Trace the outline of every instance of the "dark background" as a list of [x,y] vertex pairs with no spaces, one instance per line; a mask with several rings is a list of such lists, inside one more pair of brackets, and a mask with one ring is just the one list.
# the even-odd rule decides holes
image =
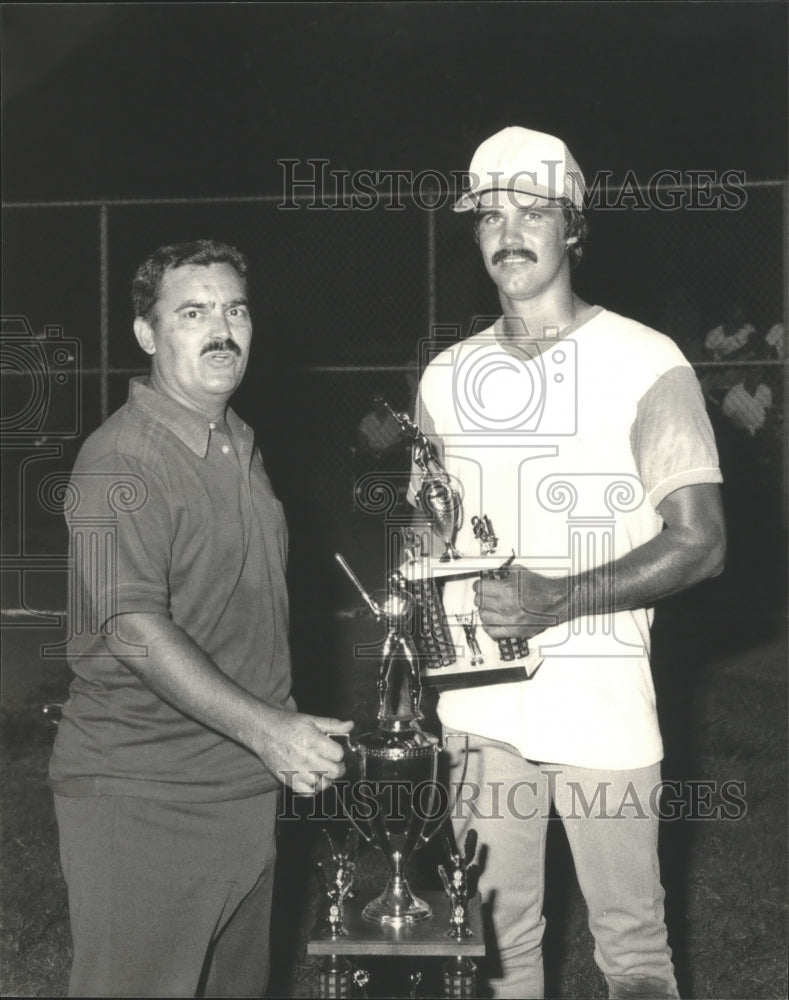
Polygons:
[[586,171],[608,169],[621,176],[629,168],[646,175],[657,169],[744,169],[751,180],[786,176],[786,5],[782,3],[497,3],[4,5],[5,199],[194,196],[280,192],[279,158],[327,157],[338,168],[464,170],[477,143],[506,124],[523,124],[564,137]]
[[[40,703],[64,698],[68,671],[56,647],[64,638],[65,534],[62,514],[42,490],[51,477],[67,472],[81,442],[102,420],[102,367],[109,411],[124,403],[129,376],[147,364],[132,337],[129,286],[138,261],[158,244],[208,235],[238,243],[249,255],[256,337],[248,373],[233,405],[253,424],[291,529],[291,587],[297,696],[306,710],[372,717],[374,669],[351,652],[362,634],[355,618],[318,613],[353,608],[356,597],[331,558],[339,548],[371,589],[383,583],[386,525],[353,492],[361,474],[381,466],[354,453],[356,427],[377,391],[407,407],[406,371],[415,371],[433,320],[466,333],[476,317],[497,312],[495,295],[471,241],[469,220],[449,211],[281,211],[282,159],[324,158],[336,170],[464,171],[478,143],[505,125],[520,124],[563,137],[589,179],[606,170],[616,186],[631,170],[643,184],[658,170],[742,171],[748,200],[739,211],[591,211],[591,242],[575,283],[585,297],[675,336],[704,379],[703,335],[741,303],[760,334],[786,315],[787,149],[786,3],[552,3],[192,4],[3,4],[3,317],[4,416],[16,421],[32,387],[46,393],[39,426],[2,437],[3,704],[10,742],[27,718],[40,736]],[[750,814],[745,824],[668,824],[662,849],[673,943],[684,996],[785,996],[784,905],[785,876],[786,442],[781,423],[758,445],[730,433],[712,401],[710,408],[721,449],[731,556],[724,576],[662,605],[656,618],[653,661],[669,778],[747,776]],[[68,933],[42,749],[7,801],[41,800],[38,813],[22,812],[8,828],[4,882],[33,870],[41,882],[20,881],[20,906],[6,905],[11,927],[18,908],[29,923],[14,954],[25,996],[63,993]],[[564,995],[593,995],[590,943],[567,855],[549,853],[551,941],[546,941],[550,988],[562,969]],[[316,848],[304,830],[283,841],[283,912],[304,924],[295,946],[289,916],[281,920],[282,968],[300,961],[311,915],[302,896]],[[74,357],[61,384],[47,326],[56,326]],[[53,971],[37,972],[38,942],[55,926]],[[767,375],[780,411],[786,374],[775,364]],[[32,345],[44,382],[31,383],[23,349]],[[31,861],[30,835],[42,831],[40,854]],[[404,451],[384,471],[403,471]]]
[[[592,210],[590,247],[575,280],[581,295],[674,335],[693,362],[702,359],[702,337],[740,300],[761,334],[785,312],[786,46],[787,6],[782,3],[569,3],[6,5],[2,8],[4,59],[3,197],[4,201],[3,316],[24,317],[35,339],[52,323],[78,351],[78,371],[51,390],[32,463],[26,448],[4,449],[4,555],[60,556],[66,544],[62,516],[40,504],[40,484],[48,475],[69,468],[80,442],[102,419],[100,368],[107,368],[107,410],[124,403],[129,376],[147,365],[132,336],[129,286],[142,256],[161,243],[210,235],[236,243],[248,253],[256,335],[247,376],[233,404],[257,429],[266,463],[291,523],[293,600],[296,613],[341,606],[352,598],[331,557],[340,548],[373,587],[383,579],[383,519],[359,509],[353,485],[372,466],[353,452],[357,425],[378,391],[403,409],[410,402],[404,372],[416,369],[433,320],[466,334],[477,317],[498,311],[494,291],[472,244],[468,217],[403,203],[402,210],[282,210],[283,159],[325,158],[333,170],[464,171],[478,142],[507,124],[522,124],[563,136],[590,180],[606,171],[614,189],[630,172],[644,185],[657,170],[740,171],[748,196],[739,211]],[[738,449],[724,455],[731,523],[750,556],[728,576],[753,601],[781,602],[783,563],[765,579],[762,553],[783,554],[785,442],[780,429],[756,457]],[[3,608],[63,607],[62,575],[4,573]],[[778,409],[783,404],[781,367],[768,373]],[[25,395],[27,383],[9,377],[3,387]],[[762,549],[749,543],[755,521],[763,539]],[[388,458],[391,472],[405,467],[402,454]],[[101,326],[107,333],[107,357],[102,359]]]

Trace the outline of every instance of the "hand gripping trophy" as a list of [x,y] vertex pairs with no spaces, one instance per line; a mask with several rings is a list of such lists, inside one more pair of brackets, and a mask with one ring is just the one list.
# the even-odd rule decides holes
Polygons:
[[442,751],[438,738],[421,728],[421,685],[416,651],[405,627],[412,601],[397,570],[390,574],[386,591],[381,595],[369,595],[342,556],[337,553],[336,558],[360,593],[369,609],[387,627],[378,673],[378,727],[354,742],[349,736],[344,737],[351,752],[350,772],[364,790],[365,803],[373,806],[363,814],[340,797],[346,815],[365,839],[378,847],[389,863],[390,876],[384,892],[362,910],[362,917],[371,922],[399,926],[427,919],[431,916],[430,906],[413,895],[404,876],[404,866],[419,845],[429,841],[441,828],[452,810],[446,809],[437,781],[439,757]]

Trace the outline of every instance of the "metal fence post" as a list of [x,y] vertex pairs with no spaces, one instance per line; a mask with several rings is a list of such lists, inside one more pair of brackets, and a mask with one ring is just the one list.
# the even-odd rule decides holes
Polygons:
[[100,207],[99,219],[100,241],[100,392],[101,422],[106,421],[109,415],[109,385],[109,298],[108,255],[108,207],[106,203],[102,203]]

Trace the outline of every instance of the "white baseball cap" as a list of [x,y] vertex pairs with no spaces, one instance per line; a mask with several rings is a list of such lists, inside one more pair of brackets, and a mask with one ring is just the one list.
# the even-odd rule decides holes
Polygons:
[[579,166],[562,140],[550,135],[517,126],[509,126],[485,140],[476,150],[469,169],[470,187],[453,206],[453,211],[462,212],[477,208],[480,196],[487,191],[502,190],[551,199],[567,198],[577,209],[582,210],[585,191],[585,181]]

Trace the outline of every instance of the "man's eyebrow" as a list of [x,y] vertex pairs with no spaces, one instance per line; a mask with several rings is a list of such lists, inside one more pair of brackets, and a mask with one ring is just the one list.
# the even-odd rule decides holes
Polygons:
[[177,312],[187,308],[195,308],[204,309],[208,307],[208,302],[197,300],[188,300],[175,307],[174,311]]
[[[174,311],[179,312],[185,309],[192,308],[205,310],[215,304],[212,300],[211,302],[191,299],[187,300],[175,307]],[[231,308],[239,306],[248,306],[248,300],[243,297],[239,297],[231,300],[223,305],[223,308]]]

